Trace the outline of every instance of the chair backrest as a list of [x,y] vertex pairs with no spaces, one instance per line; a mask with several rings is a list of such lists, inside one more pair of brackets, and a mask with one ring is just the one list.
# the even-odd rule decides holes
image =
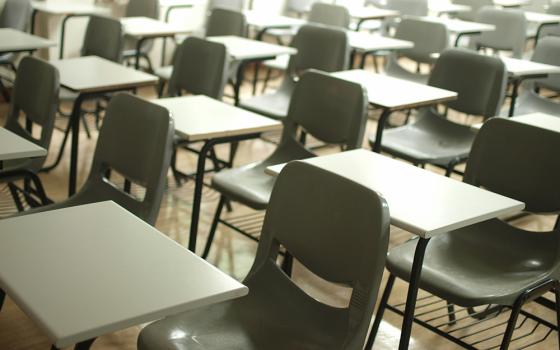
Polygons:
[[361,148],[366,125],[368,98],[365,89],[359,84],[340,79],[319,71],[310,70],[304,73],[296,85],[291,99],[287,117],[284,122],[284,133],[282,139],[282,143],[295,139],[298,127],[302,128],[312,136],[326,143],[343,145],[347,149]]
[[[295,283],[284,275],[275,264],[280,245],[284,246],[294,257],[312,272],[325,280],[350,286],[352,290],[349,306],[345,308],[333,309],[346,323],[341,329],[339,349],[348,350],[362,349],[366,338],[382,275],[388,247],[389,225],[389,209],[385,200],[374,191],[340,176],[317,167],[301,162],[294,162],[287,165],[277,179],[266,214],[254,265],[244,283],[267,283],[269,288],[276,285],[283,290],[287,288],[300,289]],[[289,303],[294,302],[321,303],[311,298],[294,300],[284,299],[270,301]],[[322,312],[310,317],[322,318],[318,322],[327,322]],[[304,310],[322,310],[311,306],[301,305]]]
[[[560,66],[560,37],[548,36],[539,40],[532,57],[532,61],[551,65]],[[545,78],[540,79],[531,82],[538,84],[538,86],[542,86],[553,90],[560,93],[560,74],[552,74]]]
[[457,92],[459,99],[446,103],[450,108],[466,114],[483,116],[487,118],[497,116],[500,110],[505,96],[507,77],[507,71],[503,61],[496,57],[486,56],[464,49],[448,49],[441,54],[430,74],[429,85]]
[[421,63],[431,63],[434,61],[432,54],[441,52],[449,46],[449,34],[446,26],[442,23],[434,22],[426,20],[411,18],[403,18],[397,27],[395,34],[395,38],[403,40],[414,42],[414,47],[409,49],[399,50],[399,54]]
[[525,47],[527,31],[527,23],[525,15],[523,11],[516,9],[502,9],[491,7],[483,7],[478,14],[477,21],[483,23],[491,24],[495,26],[495,30],[481,33],[474,44],[478,46],[490,48],[495,50],[512,51],[515,58],[521,58]]
[[208,5],[208,9],[220,8],[232,10],[240,12],[244,10],[245,8],[245,0],[210,0]]
[[147,17],[155,19],[159,19],[160,12],[159,0],[129,0],[125,10],[125,17]]
[[[52,136],[58,103],[59,89],[59,72],[54,66],[40,59],[30,56],[26,56],[21,61],[19,65],[15,81],[10,109],[5,126],[9,130],[30,141],[48,150]],[[26,125],[22,125],[20,117],[23,114],[26,118],[27,123],[30,123],[31,129],[36,125],[41,128],[40,136],[37,140],[28,130]],[[45,161],[46,157],[33,159],[30,164],[29,170],[37,171],[41,168]]]
[[[114,96],[109,103],[99,136],[90,173],[83,189],[75,196],[84,202],[96,202],[106,200],[112,200],[147,222],[153,225],[157,217],[163,194],[166,178],[169,168],[173,146],[174,128],[173,120],[168,110],[141,98],[125,93],[121,93]],[[131,181],[145,188],[144,198],[138,198],[125,192],[114,185],[106,178],[109,171],[115,171]]]
[[227,80],[228,66],[227,51],[225,46],[221,43],[217,43],[194,37],[188,37],[177,49],[172,76],[170,78],[168,91],[170,96],[176,96],[181,95],[183,91],[197,95],[204,95],[218,100],[222,99],[225,84]]
[[399,11],[403,16],[427,16],[429,11],[428,0],[387,0],[385,7],[388,9]]
[[298,50],[296,55],[291,56],[288,69],[289,74],[295,75],[308,69],[316,69],[328,72],[333,72],[343,70],[347,68],[349,57],[349,45],[347,35],[345,31],[335,28],[316,25],[305,25],[300,28],[290,45]]
[[247,36],[247,24],[245,15],[239,11],[221,8],[213,8],[211,11],[206,24],[206,36],[226,36],[231,35],[244,37]]
[[456,13],[456,17],[462,20],[469,21],[477,21],[478,13],[480,9],[486,6],[494,6],[493,0],[452,0],[453,4],[464,5],[471,7],[470,11],[463,11]]
[[314,3],[318,1],[319,0],[287,0],[285,6],[285,11],[288,12],[295,12],[299,14],[305,13],[309,11]]
[[0,14],[0,28],[10,28],[22,31],[26,31],[28,25],[30,21],[31,13],[32,11],[31,0],[6,0],[3,8]]
[[467,165],[464,181],[525,203],[527,212],[536,213],[560,213],[560,187],[558,183],[560,176],[560,157],[556,154],[560,147],[560,133],[553,131],[501,118],[494,118],[487,121],[478,133],[472,148]]
[[95,55],[114,62],[120,63],[122,56],[124,41],[124,36],[122,26],[119,20],[113,18],[98,16],[95,15],[90,17],[87,27],[81,52],[82,56]]
[[307,22],[312,23],[321,24],[323,25],[344,28],[348,28],[350,24],[350,15],[348,9],[344,6],[317,2],[312,5]]

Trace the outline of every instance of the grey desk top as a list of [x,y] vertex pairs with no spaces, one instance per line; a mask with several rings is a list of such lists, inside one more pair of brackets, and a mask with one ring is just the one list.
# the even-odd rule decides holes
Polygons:
[[32,6],[34,10],[53,15],[77,15],[100,14],[108,14],[110,9],[90,4],[73,1],[65,0],[67,1],[32,1]]
[[121,22],[126,35],[136,38],[152,38],[174,36],[180,34],[186,34],[191,31],[181,26],[146,17],[127,17],[125,18],[121,18]]
[[87,93],[111,90],[139,87],[158,84],[158,77],[138,71],[96,56],[87,56],[83,57],[66,59],[51,62],[60,71],[60,82],[62,86],[76,92],[83,93]]
[[432,105],[456,99],[457,93],[450,91],[412,82],[405,80],[361,70],[350,70],[341,72],[333,73],[334,76],[351,81],[362,84],[367,90],[370,103],[377,107],[393,110],[399,110]]
[[216,36],[212,37],[207,37],[208,40],[221,43],[225,45],[228,51],[228,54],[235,60],[239,61],[274,57],[287,54],[292,55],[296,54],[297,50],[291,47],[284,46],[266,43],[261,41],[254,40],[235,36]]
[[113,202],[103,202],[93,204],[0,220],[0,286],[45,333],[59,349],[73,344],[136,325],[157,320],[175,314],[199,307],[247,295],[248,289]]
[[[493,218],[518,212],[524,208],[523,203],[414,166],[370,151],[362,150],[355,150],[321,157],[311,158],[304,161],[345,177],[378,192],[387,200],[393,225],[425,238],[429,238],[442,233],[457,229]],[[276,175],[280,173],[285,164],[268,167],[267,174]]]
[[187,96],[183,97],[165,98],[152,101],[167,108],[171,113],[174,119],[176,132],[183,137],[191,141],[197,141],[222,137],[236,136],[278,130],[282,129],[282,123],[245,110],[227,104],[210,98],[205,96]]
[[33,35],[9,28],[0,28],[0,53],[32,51],[56,46],[56,43],[52,41]]
[[2,127],[0,127],[0,161],[29,158],[47,156],[47,150],[17,135]]

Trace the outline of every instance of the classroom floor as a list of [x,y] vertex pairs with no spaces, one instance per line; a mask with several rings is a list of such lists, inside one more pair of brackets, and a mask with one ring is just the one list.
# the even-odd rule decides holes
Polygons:
[[[257,244],[221,225],[209,258],[210,262],[241,281],[252,264]],[[49,349],[49,341],[25,314],[8,298],[0,317],[0,350]],[[170,174],[169,183],[156,226],[162,232],[186,246],[192,200],[193,180],[178,188]],[[294,270],[294,278],[300,286],[310,294],[331,305],[344,305],[348,299],[348,290],[321,281],[296,263]],[[375,344],[375,349],[397,349],[400,333],[401,317],[387,310]],[[420,350],[437,349],[455,349],[459,346],[415,324],[413,329],[410,349]],[[56,201],[64,199],[67,191],[68,157],[66,156],[61,164],[49,174],[40,174],[48,193]],[[101,337],[95,343],[92,349],[135,349],[139,326]],[[254,140],[241,143],[235,165],[240,165],[264,159],[274,148],[273,144],[260,140]],[[204,189],[198,251],[202,250],[211,220],[219,198],[217,193],[209,189]],[[79,168],[80,181],[84,180],[88,173],[95,144],[97,132],[93,131],[92,138],[87,140],[82,128]],[[548,335],[543,327],[537,327],[530,338],[521,341],[511,348],[518,348],[546,336],[545,341],[531,347],[532,349],[559,348],[555,331]],[[553,226],[553,217],[519,219],[514,223],[537,231],[546,230]],[[15,210],[5,185],[0,185],[0,215],[5,216]],[[190,172],[195,170],[196,156],[180,151],[178,164],[182,170]],[[390,246],[394,246],[412,237],[408,232],[392,227]],[[399,281],[393,290],[393,302],[403,302],[406,296],[407,284]],[[55,131],[47,165],[52,163],[61,143],[62,132]],[[529,309],[555,324],[555,315],[552,311],[529,305]],[[233,212],[225,214],[231,217],[252,214],[251,210],[235,204]],[[522,325],[520,320],[520,328],[514,336],[529,333],[534,328],[530,321]],[[366,135],[372,134],[376,126],[376,113],[372,111]],[[144,96],[151,98],[155,97],[154,89],[146,88],[139,92]],[[495,340],[481,343],[481,348],[489,349],[500,343]],[[475,122],[480,120],[463,116],[452,116],[462,122]],[[339,151],[337,148],[324,148],[317,152],[322,154]],[[220,147],[217,152],[225,158],[228,153],[228,147]],[[0,106],[0,116],[5,116],[8,106],[4,102]],[[441,307],[442,303],[432,304],[431,299],[426,299],[426,307]],[[397,124],[402,123],[404,115],[397,115],[391,122]],[[242,96],[250,96],[249,84],[245,84]],[[59,117],[58,125],[65,126],[66,120]],[[478,334],[474,338],[482,340],[489,335]],[[90,125],[94,131],[93,118],[89,117]],[[494,322],[498,324],[504,320],[499,317]],[[277,139],[278,135],[267,135],[272,139]],[[380,289],[381,294],[385,284],[385,278]],[[370,149],[365,139],[364,147]],[[101,251],[98,258],[104,258]]]

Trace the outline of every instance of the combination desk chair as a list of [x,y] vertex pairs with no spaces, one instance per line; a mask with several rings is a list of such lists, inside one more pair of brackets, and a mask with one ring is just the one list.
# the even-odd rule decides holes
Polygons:
[[[538,38],[543,37],[550,35],[556,36],[560,36],[560,25],[555,25],[557,26],[547,26],[542,28],[540,33],[540,37]],[[546,11],[547,14],[556,15],[560,15],[560,2],[554,2],[552,3],[551,3]]]
[[455,18],[456,17],[461,20],[473,22],[476,22],[478,18],[478,14],[480,10],[484,7],[494,7],[494,0],[452,0],[453,4],[469,6],[471,9],[468,11],[461,11],[455,14]]
[[[280,143],[272,155],[263,161],[234,169],[223,170],[214,176],[212,182],[212,187],[222,194],[215,214],[207,242],[202,256],[207,257],[211,247],[218,223],[228,223],[220,219],[222,210],[227,199],[234,200],[255,210],[265,210],[268,205],[275,178],[265,173],[265,169],[270,166],[287,162],[293,160],[309,158],[316,156],[297,140],[298,129],[310,134],[325,143],[343,145],[347,150],[361,148],[367,116],[367,95],[361,85],[342,80],[320,72],[311,70],[304,73],[295,87],[288,114],[284,121],[284,128]],[[238,228],[239,233],[246,233]]]
[[[234,36],[245,37],[247,34],[247,23],[245,15],[241,12],[224,8],[215,8],[210,11],[206,24],[205,32],[203,36],[207,37],[216,36]],[[165,86],[171,77],[176,58],[177,54],[177,49],[174,54],[173,62],[174,64],[169,66],[164,66],[155,70],[154,74],[160,78],[158,93],[160,97],[163,96]],[[229,68],[228,78],[238,70],[234,67]]]
[[[57,110],[60,86],[58,70],[47,62],[28,56],[21,60],[14,85],[13,97],[5,126],[6,129],[36,144],[45,149],[49,150]],[[7,182],[10,191],[19,212],[25,210],[18,194],[22,193],[27,203],[32,207],[51,203],[46,194],[40,179],[37,174],[43,166],[47,156],[38,158],[20,160],[4,161],[0,170],[0,181]],[[39,137],[34,136],[32,129],[37,126],[41,128]],[[23,188],[16,186],[14,181],[24,180]],[[35,188],[30,187],[32,182]]]
[[[493,219],[432,238],[427,248],[419,284],[420,288],[454,305],[470,308],[492,304],[494,312],[471,313],[472,322],[478,326],[470,332],[480,332],[487,327],[497,327],[481,323],[496,314],[496,310],[512,309],[503,337],[500,349],[505,350],[516,338],[523,345],[523,336],[512,337],[519,315],[530,315],[522,307],[539,296],[554,289],[556,296],[557,316],[560,322],[560,286],[558,282],[560,261],[559,228],[549,232],[534,233],[513,226],[499,219]],[[464,182],[525,202],[527,212],[555,214],[560,213],[560,196],[558,182],[560,175],[560,159],[555,155],[560,147],[560,137],[557,132],[500,118],[488,120],[479,132],[473,146],[464,177]],[[387,265],[390,275],[376,317],[371,335],[374,339],[386,307],[394,309],[388,302],[393,283],[397,277],[406,281],[410,281],[410,272],[417,240],[412,240],[391,250],[388,255]],[[460,345],[470,348],[468,329],[456,334],[451,319],[448,326],[435,327],[427,321],[427,328],[440,334]],[[498,327],[491,333],[499,337],[504,327]]]
[[[103,16],[91,15],[87,26],[81,51],[81,56],[97,56],[115,62],[120,63],[122,59],[124,40],[124,36],[122,26],[119,20]],[[96,125],[99,129],[100,121],[100,115],[102,107],[98,100],[95,110],[91,111],[82,110],[81,121],[89,139],[90,131],[85,116],[86,113],[93,113],[96,118]],[[60,163],[71,129],[71,123],[68,121],[63,140],[60,150],[54,164],[42,170],[49,171],[55,168]],[[74,102],[79,95],[63,87],[60,91],[60,102]],[[69,114],[62,111],[59,104],[58,112],[62,115],[69,118]]]
[[[507,73],[504,63],[499,58],[481,55],[465,49],[448,49],[442,53],[435,65],[430,76],[429,85],[458,93],[458,99],[447,103],[448,108],[469,115],[477,115],[489,118],[498,115],[504,99],[507,80]],[[450,176],[454,170],[455,166],[467,159],[476,134],[469,126],[456,123],[448,119],[434,108],[427,108],[420,111],[416,121],[407,125],[385,131],[383,138],[382,151],[406,160],[416,165],[432,164],[443,167],[446,171],[446,176]],[[375,138],[371,137],[369,142],[372,148],[375,144]]]
[[[129,0],[125,10],[125,17],[147,17],[159,20],[160,10],[159,0]],[[140,49],[140,57],[146,61],[147,65],[147,69],[149,72],[153,72],[153,66],[149,57],[149,53],[153,47],[155,41],[151,40],[145,41]],[[136,40],[132,39],[127,39],[125,43],[125,49],[123,53],[123,59],[127,61],[135,59],[137,55],[136,44]]]
[[[229,63],[226,47],[222,44],[195,37],[188,37],[177,49],[177,53],[173,70],[169,83],[168,93],[169,97],[181,96],[184,92],[194,95],[204,95],[212,98],[221,101],[227,79]],[[181,179],[187,175],[177,170],[176,157],[177,148],[180,147],[189,151],[198,152],[198,151],[188,146],[192,143],[175,136],[174,148],[171,166],[176,183],[181,185]],[[218,170],[221,165],[214,151],[212,151],[211,157],[214,163],[215,170]],[[230,161],[233,161],[234,146],[232,146]]]
[[[31,4],[31,0],[6,0],[0,14],[0,28],[10,28],[25,32],[28,26],[32,9]],[[0,56],[0,66],[8,66],[16,74],[16,70],[15,61],[19,55],[12,53],[7,53]],[[9,94],[2,82],[3,77],[0,76],[0,90],[6,102],[9,102],[10,98]]]
[[275,92],[258,96],[240,101],[240,107],[274,119],[285,119],[288,114],[288,110],[298,75],[308,69],[315,69],[328,72],[340,71],[347,68],[349,57],[349,45],[347,36],[345,31],[325,26],[311,25],[306,25],[301,27],[291,43],[292,47],[296,48],[298,52],[290,58],[287,72],[280,86]]
[[512,57],[521,59],[525,48],[527,36],[527,21],[523,11],[516,9],[501,9],[493,7],[482,7],[478,13],[477,22],[495,25],[495,30],[481,33],[480,35],[472,40],[472,46],[477,50],[488,48],[496,52],[501,51],[507,51],[512,52]]
[[[362,350],[367,334],[383,270],[389,235],[389,209],[384,199],[372,190],[322,169],[303,163],[296,162],[287,165],[280,175],[274,188],[266,215],[257,254],[251,270],[243,283],[249,288],[248,296],[164,319],[148,326],[141,331],[137,344],[139,350],[198,348],[208,350],[228,349],[265,350],[303,349]],[[343,284],[353,289],[348,306],[339,308],[326,305],[303,292],[275,263],[280,252],[280,246],[284,247],[305,266],[314,273],[327,281]],[[322,249],[316,249],[319,241]]]
[[208,3],[208,8],[212,10],[218,8],[227,9],[238,12],[242,12],[245,8],[245,0],[210,0]]
[[[551,98],[546,97],[538,93],[543,88],[554,91],[556,94],[560,93],[560,74],[553,74],[546,78],[527,81],[523,84],[523,91],[518,97],[516,102],[515,115],[520,115],[537,112],[546,113],[560,117],[560,103]],[[560,37],[549,36],[539,40],[531,61],[560,66]]]
[[[163,195],[173,147],[174,127],[173,119],[167,109],[130,94],[120,92],[112,98],[107,108],[105,119],[100,131],[89,176],[80,191],[68,199],[61,202],[29,210],[25,214],[45,211],[111,200],[118,204],[151,225],[155,224]],[[121,175],[125,180],[123,186],[112,181],[111,177],[116,174]],[[132,184],[138,186],[139,190],[131,193]]]
[[[427,83],[430,74],[424,74],[420,72],[421,64],[433,65],[435,62],[434,54],[439,54],[449,47],[449,34],[445,24],[418,19],[410,18],[404,18],[397,26],[394,38],[414,42],[413,48],[394,51],[389,54],[385,69],[385,73],[390,76],[423,84]],[[398,61],[402,56],[415,62],[417,66],[417,71],[413,72],[403,67]]]
[[[317,2],[311,5],[307,21],[310,24],[314,24],[326,26],[343,30],[349,29],[351,17],[348,8],[344,6]],[[271,76],[272,70],[283,72],[288,71],[290,56],[284,55],[272,60],[267,61],[262,65],[267,69],[262,91],[266,91]],[[291,38],[297,34],[299,28],[290,28],[286,29],[271,29],[266,32],[266,34],[276,37],[279,44],[284,44],[282,38],[290,37]]]

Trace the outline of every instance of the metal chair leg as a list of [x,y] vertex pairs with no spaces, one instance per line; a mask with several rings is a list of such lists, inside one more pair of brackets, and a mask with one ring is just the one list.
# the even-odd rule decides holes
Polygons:
[[206,259],[208,257],[211,246],[213,242],[218,223],[226,201],[226,197],[222,195],[220,198],[214,217],[211,226],[210,230],[204,250],[202,256],[203,259]]
[[388,304],[388,300],[391,294],[394,283],[396,278],[394,275],[390,274],[387,281],[382,297],[379,303],[378,309],[375,317],[373,325],[368,337],[365,348],[367,350],[372,349],[377,334],[387,305]]
[[1,312],[5,299],[5,293],[1,288],[0,290],[0,310]]
[[451,325],[455,325],[456,323],[456,318],[454,305],[448,302],[447,303],[447,307],[449,323]]
[[22,203],[19,197],[18,190],[16,186],[12,183],[11,182],[7,184],[15,204],[18,211],[19,212],[25,211]]
[[507,350],[509,347],[517,321],[523,303],[521,300],[517,300],[512,309],[510,317],[503,338],[500,348],[500,350]]
[[557,284],[555,288],[554,287],[555,299],[556,316],[557,322],[557,332],[559,344],[559,349],[560,347],[560,284]]

